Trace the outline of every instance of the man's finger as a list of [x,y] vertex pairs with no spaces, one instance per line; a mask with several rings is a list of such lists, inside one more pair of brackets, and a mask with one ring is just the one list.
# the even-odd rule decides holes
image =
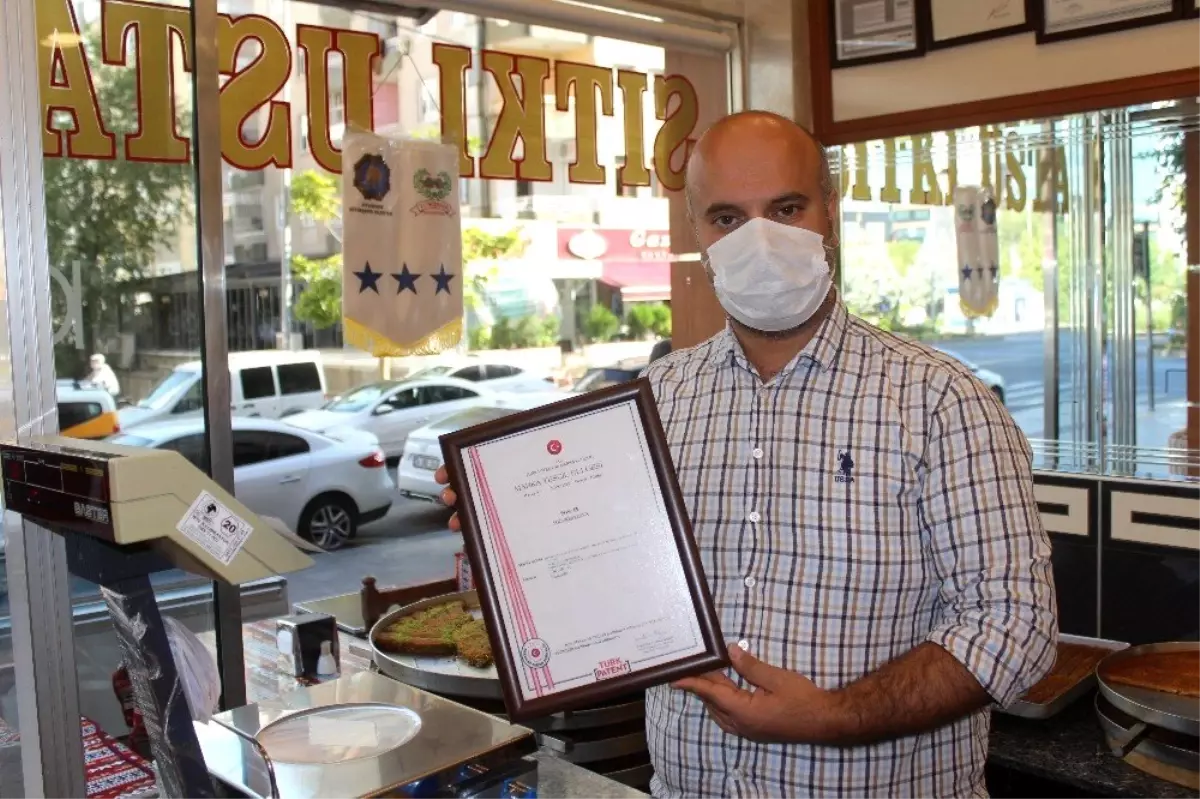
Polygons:
[[768,665],[736,646],[731,646],[729,650],[733,669],[752,685],[770,690],[778,686],[789,673],[784,670]]
[[698,697],[707,705],[714,706],[723,713],[728,714],[735,713],[738,707],[749,700],[752,696],[749,692],[739,689],[730,682],[726,683],[721,683],[699,678],[688,678],[677,683],[679,688],[693,694]]
[[457,532],[461,532],[461,525],[458,514],[454,512],[448,522],[448,526],[451,531]]
[[456,493],[452,488],[446,487],[441,493],[441,500],[447,507],[453,507],[456,505],[457,497]]
[[435,472],[435,482],[441,485],[448,485],[449,481],[448,473],[445,466],[441,465]]

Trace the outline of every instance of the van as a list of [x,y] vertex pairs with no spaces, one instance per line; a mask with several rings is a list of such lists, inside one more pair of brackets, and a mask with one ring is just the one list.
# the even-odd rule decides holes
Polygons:
[[[307,410],[319,408],[324,404],[326,381],[320,354],[316,351],[289,352],[270,350],[229,354],[231,409],[234,415],[277,419]],[[204,383],[200,361],[180,364],[135,406],[120,409],[120,424],[124,430],[152,422],[181,419],[200,415],[203,410]]]
[[83,381],[59,380],[56,384],[56,397],[60,434],[66,437],[97,440],[121,432],[116,401],[106,389]]

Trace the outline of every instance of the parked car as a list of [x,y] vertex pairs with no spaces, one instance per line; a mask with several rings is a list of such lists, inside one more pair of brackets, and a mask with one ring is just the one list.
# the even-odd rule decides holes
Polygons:
[[434,473],[442,462],[439,436],[556,401],[564,399],[563,393],[515,393],[485,399],[479,404],[450,414],[412,431],[407,438],[397,469],[397,485],[401,495],[406,498],[437,502],[442,488],[434,480]]
[[553,385],[554,379],[547,374],[539,374],[515,365],[482,361],[474,356],[460,359],[443,360],[409,375],[406,379],[430,379],[448,377],[475,383],[486,383],[491,389],[507,391],[544,391],[547,384]]
[[[366,431],[336,430],[324,435],[273,420],[234,417],[232,436],[236,497],[254,512],[280,519],[294,531],[326,550],[336,550],[354,537],[361,526],[385,517],[394,499],[395,489],[376,439]],[[199,468],[204,468],[206,442],[202,419],[191,419],[144,425],[110,438],[111,443],[175,450]]]
[[69,380],[58,380],[56,386],[56,394],[59,428],[63,436],[84,439],[101,439],[121,431],[116,400],[108,390],[85,381]]
[[1003,404],[1006,398],[1006,385],[1003,377],[996,373],[978,366],[970,360],[955,352],[938,347],[934,347],[940,352],[957,360],[971,370],[973,374],[991,390]]
[[[271,350],[229,354],[231,404],[234,415],[274,419],[320,407],[326,400],[324,371],[320,353],[316,351],[293,352]],[[121,428],[126,431],[139,425],[175,419],[197,418],[202,414],[204,391],[202,365],[199,360],[180,364],[156,386],[147,397],[131,407],[122,408],[119,412]]]
[[317,432],[344,427],[367,431],[376,436],[386,457],[393,462],[402,455],[405,440],[411,431],[438,418],[478,403],[484,398],[496,396],[496,391],[483,384],[448,378],[424,380],[383,381],[362,386],[330,401],[321,408],[297,414],[288,418],[290,424]]
[[637,379],[647,367],[650,359],[642,357],[626,359],[609,366],[589,369],[572,387],[572,391],[578,393],[588,392]]

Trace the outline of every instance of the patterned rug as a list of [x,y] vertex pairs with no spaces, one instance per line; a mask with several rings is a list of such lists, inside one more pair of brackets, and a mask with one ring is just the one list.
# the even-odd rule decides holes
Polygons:
[[[81,733],[83,744],[88,799],[122,799],[126,797],[150,797],[156,795],[156,778],[150,764],[122,743],[100,730],[90,719],[81,718]],[[0,719],[0,745],[14,744],[20,740],[19,734]]]

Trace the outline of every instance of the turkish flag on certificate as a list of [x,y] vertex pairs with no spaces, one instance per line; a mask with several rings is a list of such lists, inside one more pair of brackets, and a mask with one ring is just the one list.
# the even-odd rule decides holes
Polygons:
[[463,319],[462,243],[458,185],[458,151],[454,146],[427,140],[394,139],[355,130],[345,136],[343,155],[343,320],[345,343],[380,357],[438,353],[456,346],[462,337]]

